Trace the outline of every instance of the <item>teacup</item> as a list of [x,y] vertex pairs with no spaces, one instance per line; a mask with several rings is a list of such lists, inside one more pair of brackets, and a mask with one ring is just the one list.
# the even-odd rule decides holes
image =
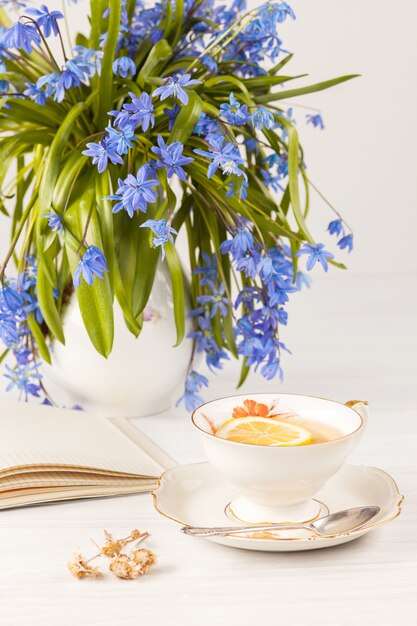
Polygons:
[[[367,402],[351,401],[344,404],[333,401],[309,396],[286,394],[248,394],[228,397],[208,402],[196,409],[192,416],[193,425],[201,435],[209,463],[225,480],[236,488],[236,496],[228,508],[237,519],[251,523],[290,521],[294,522],[311,520],[323,513],[322,504],[314,496],[329,478],[338,472],[349,454],[356,446],[363,433],[367,415]],[[255,404],[264,415],[266,406],[272,406],[280,412],[302,417],[307,429],[309,419],[336,429],[341,436],[319,443],[296,446],[269,446],[244,443],[221,438],[213,433],[226,421],[232,418],[234,410],[241,411],[245,401],[252,411],[257,411]]]

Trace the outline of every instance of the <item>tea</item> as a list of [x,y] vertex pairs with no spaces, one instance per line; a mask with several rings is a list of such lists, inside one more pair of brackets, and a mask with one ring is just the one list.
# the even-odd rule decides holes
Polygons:
[[342,432],[333,426],[314,420],[283,413],[279,415],[269,416],[254,415],[236,416],[222,423],[215,431],[215,435],[221,438],[236,442],[266,446],[300,446],[321,443],[342,437]]
[[300,416],[287,418],[288,423],[293,423],[306,429],[310,432],[312,437],[311,444],[327,442],[342,437],[343,435],[342,431],[331,425],[315,420],[300,417]]

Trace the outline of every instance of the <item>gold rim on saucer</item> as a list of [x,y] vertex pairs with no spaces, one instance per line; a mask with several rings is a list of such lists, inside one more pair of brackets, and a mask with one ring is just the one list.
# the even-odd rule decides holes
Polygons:
[[[358,535],[389,523],[400,515],[405,497],[399,490],[398,485],[393,477],[387,472],[374,466],[364,466],[368,469],[377,471],[388,477],[392,482],[395,488],[398,498],[396,505],[396,512],[390,517],[358,529],[343,533],[338,533],[333,535],[329,535],[325,537],[319,537],[312,535],[304,537],[285,537],[273,536],[266,538],[261,538],[250,535],[236,535],[230,534],[228,537],[245,539],[259,542],[266,541],[272,541],[314,541],[319,542],[337,538]],[[189,526],[188,522],[178,519],[168,515],[158,508],[157,499],[157,492],[166,474],[177,468],[170,468],[161,474],[157,482],[157,488],[150,492],[152,497],[153,505],[156,511],[165,518],[183,526]],[[199,462],[191,465],[207,465],[207,462]]]

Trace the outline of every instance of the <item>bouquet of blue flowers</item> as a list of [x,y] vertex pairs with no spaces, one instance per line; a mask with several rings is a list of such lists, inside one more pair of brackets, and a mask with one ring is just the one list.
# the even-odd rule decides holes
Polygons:
[[[300,256],[307,255],[307,270],[319,262],[326,271],[329,263],[341,266],[321,243],[316,242],[307,225],[309,181],[295,123],[284,101],[345,82],[351,75],[298,88],[285,86],[298,77],[287,74],[292,55],[284,49],[279,32],[284,21],[296,17],[287,2],[266,2],[247,12],[244,0],[162,0],[153,4],[139,0],[91,0],[89,37],[78,33],[72,46],[62,12],[19,2],[0,2],[0,159],[1,211],[11,219],[11,243],[0,269],[0,337],[16,361],[6,369],[10,387],[18,387],[25,397],[42,393],[40,361],[50,362],[50,341],[65,342],[62,319],[66,303],[75,291],[85,327],[96,350],[105,357],[112,351],[114,298],[119,303],[129,330],[138,337],[159,262],[167,263],[172,283],[178,344],[185,338],[185,282],[175,242],[180,229],[186,230],[189,252],[194,352],[204,353],[208,368],[216,370],[230,357],[242,358],[241,384],[252,366],[268,380],[281,373],[280,325],[287,324],[286,302],[308,279],[297,267]],[[191,361],[184,397],[188,410],[201,402],[200,391],[208,380],[196,371]],[[328,226],[342,248],[352,248],[352,232],[338,213]],[[306,117],[314,126],[324,127],[318,112]],[[6,12],[5,4],[19,11],[14,23]],[[17,274],[6,270],[11,259],[17,265]]]

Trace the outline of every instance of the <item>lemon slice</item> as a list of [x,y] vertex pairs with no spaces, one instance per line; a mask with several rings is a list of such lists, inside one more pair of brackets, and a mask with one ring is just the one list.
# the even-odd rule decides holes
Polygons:
[[234,418],[224,423],[215,433],[218,437],[232,441],[243,443],[267,446],[299,446],[308,444],[312,442],[312,434],[306,429],[297,425],[271,418],[256,416],[247,416],[249,417]]

